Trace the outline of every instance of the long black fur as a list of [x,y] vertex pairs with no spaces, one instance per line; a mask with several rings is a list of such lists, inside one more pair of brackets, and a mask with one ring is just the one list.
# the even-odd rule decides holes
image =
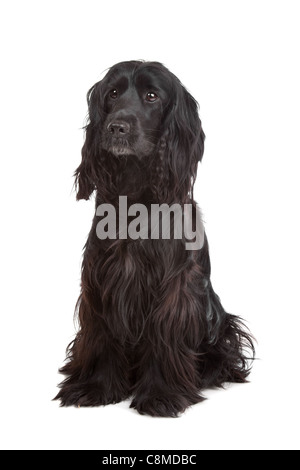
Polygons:
[[[132,397],[131,405],[140,413],[155,416],[176,416],[189,406],[203,400],[200,391],[208,387],[221,386],[226,382],[245,382],[250,370],[249,360],[255,355],[252,338],[239,317],[226,313],[212,287],[210,280],[210,262],[207,238],[200,250],[185,250],[184,240],[102,239],[97,238],[96,229],[99,218],[95,215],[83,256],[81,293],[76,307],[80,328],[74,340],[67,348],[67,362],[60,370],[66,377],[56,398],[65,406],[94,406],[111,404]],[[89,121],[86,127],[86,137],[82,152],[82,161],[76,172],[77,199],[88,199],[96,190],[96,207],[105,202],[114,205],[118,215],[119,195],[127,196],[129,205],[139,202],[149,208],[151,204],[196,204],[193,198],[193,189],[198,163],[202,159],[204,148],[204,135],[198,113],[198,104],[173,74],[158,62],[129,61],[113,66],[102,80],[94,85],[88,92]]]

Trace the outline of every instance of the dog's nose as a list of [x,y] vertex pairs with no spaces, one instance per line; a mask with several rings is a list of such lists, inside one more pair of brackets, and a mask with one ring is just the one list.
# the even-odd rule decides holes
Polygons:
[[114,134],[119,136],[120,135],[124,135],[129,133],[130,131],[130,126],[127,122],[123,121],[114,121],[110,123],[109,123],[107,127],[109,133]]

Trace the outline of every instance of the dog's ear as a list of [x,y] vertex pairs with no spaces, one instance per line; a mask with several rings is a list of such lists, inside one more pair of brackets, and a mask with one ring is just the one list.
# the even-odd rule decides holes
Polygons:
[[86,132],[85,141],[82,150],[82,160],[79,166],[74,173],[75,178],[76,198],[78,200],[83,199],[87,200],[96,188],[97,178],[97,167],[99,163],[99,159],[98,157],[100,146],[101,119],[101,82],[97,82],[87,93],[88,111],[88,123],[85,128]]
[[176,78],[173,94],[173,103],[171,103],[165,121],[165,131],[162,137],[162,141],[165,148],[164,154],[165,162],[169,179],[169,186],[173,191],[173,195],[187,195],[192,189],[194,181],[196,177],[198,162],[202,160],[204,149],[205,134],[204,134],[198,112],[198,105],[196,101]]

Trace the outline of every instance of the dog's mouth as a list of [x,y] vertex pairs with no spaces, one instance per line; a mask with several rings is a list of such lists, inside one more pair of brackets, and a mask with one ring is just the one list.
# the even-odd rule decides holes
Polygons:
[[147,140],[138,139],[134,136],[125,136],[117,137],[106,135],[102,143],[102,148],[111,154],[117,157],[133,155],[132,156],[137,156],[139,160],[151,154],[155,150],[156,144],[151,142],[149,139]]
[[126,138],[111,138],[106,147],[107,150],[114,155],[117,156],[125,155],[134,154],[134,150],[133,149]]

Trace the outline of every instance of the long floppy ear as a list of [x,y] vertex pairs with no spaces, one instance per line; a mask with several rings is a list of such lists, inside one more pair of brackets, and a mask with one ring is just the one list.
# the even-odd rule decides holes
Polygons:
[[192,191],[197,172],[197,168],[198,162],[202,160],[204,149],[205,134],[204,134],[198,112],[198,103],[182,85],[177,78],[175,82],[174,98],[174,102],[167,114],[165,123],[166,129],[161,140],[161,147],[165,148],[163,157],[165,166],[166,176],[168,180],[166,183],[168,187],[169,198],[183,201]]
[[88,92],[87,95],[88,109],[89,113],[87,126],[85,127],[86,133],[85,141],[82,150],[82,160],[79,166],[74,173],[75,178],[76,198],[78,200],[83,199],[87,200],[95,189],[98,177],[97,167],[99,164],[98,156],[100,147],[101,117],[101,82],[97,82]]

